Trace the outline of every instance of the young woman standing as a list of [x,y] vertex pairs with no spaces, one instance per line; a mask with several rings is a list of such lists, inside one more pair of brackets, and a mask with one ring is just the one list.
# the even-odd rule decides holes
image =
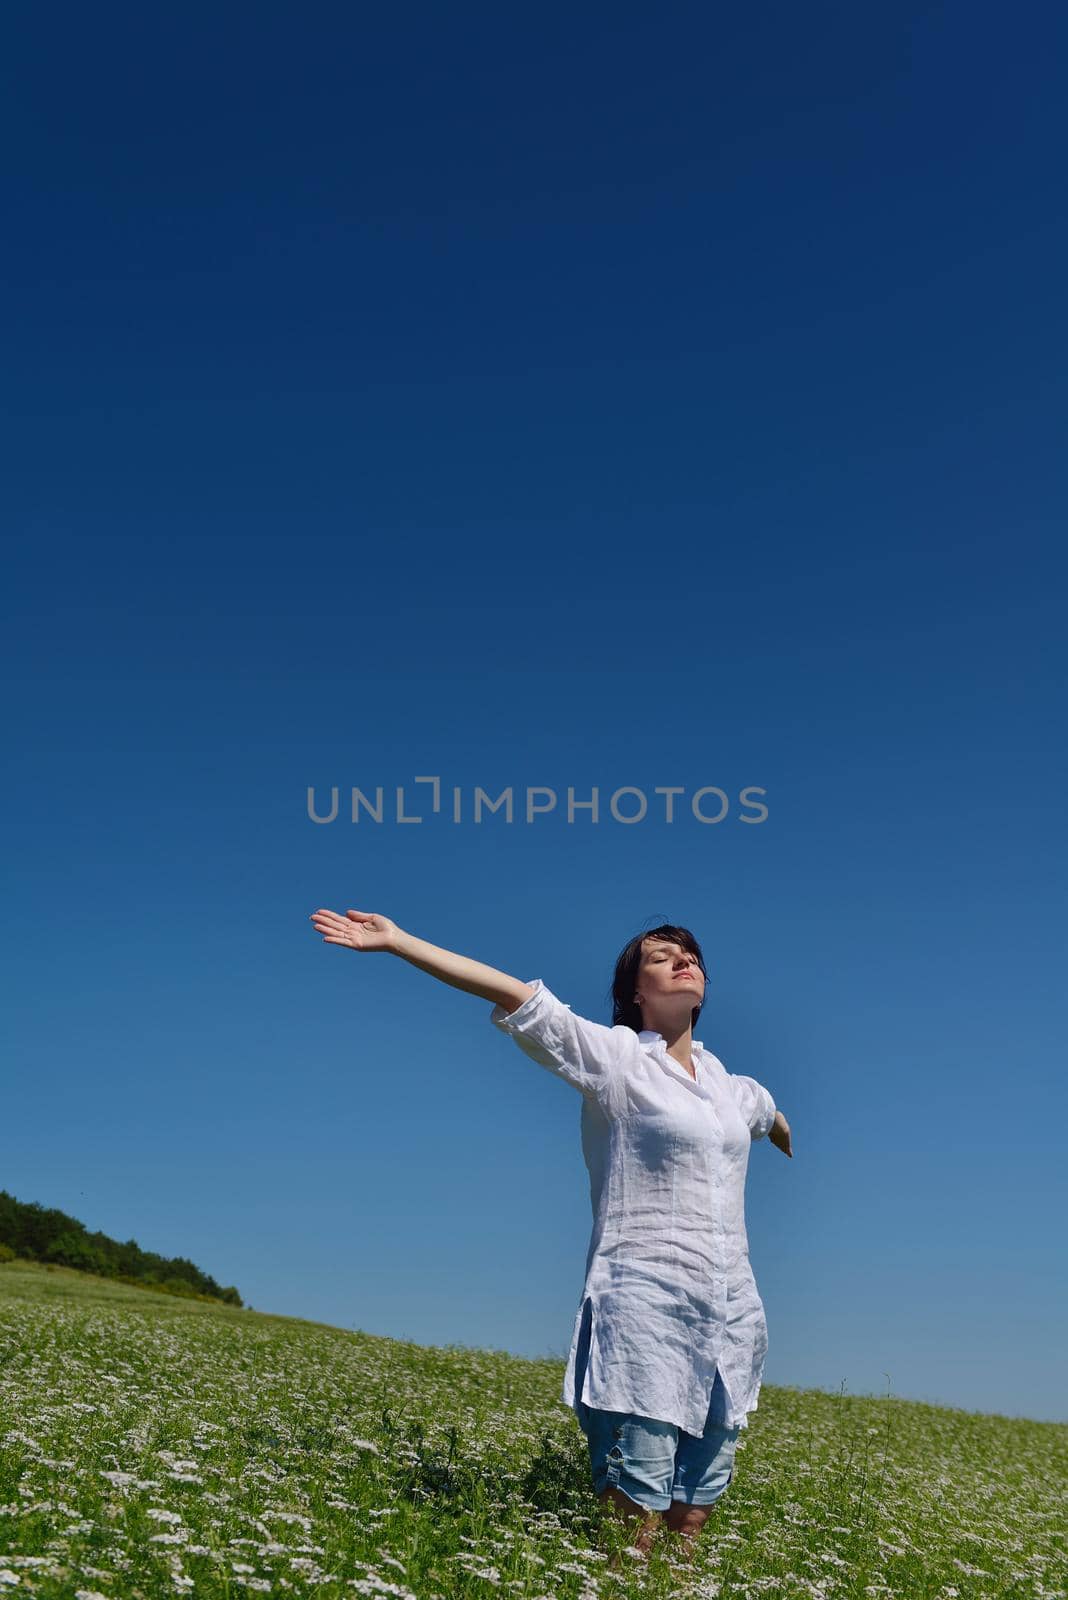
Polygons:
[[611,1027],[576,1015],[538,978],[525,983],[501,971],[417,938],[378,913],[317,910],[310,919],[324,941],[358,951],[391,953],[454,987],[493,1003],[490,1018],[527,1056],[580,1090],[582,1146],[590,1177],[593,1220],[583,1293],[575,1320],[562,1393],[587,1437],[594,1489],[603,1501],[638,1525],[632,1544],[644,1554],[660,1526],[693,1539],[731,1480],[737,1436],[757,1404],[768,1341],[764,1312],[749,1260],[743,1196],[751,1140],[765,1137],[792,1157],[790,1128],[767,1090],[751,1078],[730,1073],[691,1033],[703,1005],[707,975],[701,950],[690,930],[668,924],[631,938],[615,962]]

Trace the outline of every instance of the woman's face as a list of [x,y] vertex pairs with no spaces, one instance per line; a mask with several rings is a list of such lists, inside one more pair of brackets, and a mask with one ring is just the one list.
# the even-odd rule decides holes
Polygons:
[[677,943],[664,940],[645,940],[643,944],[635,991],[648,1027],[656,1028],[656,1018],[671,1021],[685,1021],[695,1007],[704,1002],[705,979],[695,956]]

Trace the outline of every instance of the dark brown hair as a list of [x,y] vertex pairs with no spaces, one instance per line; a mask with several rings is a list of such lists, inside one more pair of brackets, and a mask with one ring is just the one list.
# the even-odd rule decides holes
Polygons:
[[[639,1033],[643,1027],[641,1009],[633,1000],[640,962],[643,942],[648,939],[657,939],[675,942],[695,957],[707,983],[708,975],[701,949],[694,935],[687,928],[675,925],[662,924],[656,927],[637,934],[626,945],[617,959],[611,989],[612,1025],[624,1024]],[[696,1025],[703,1005],[698,1005],[692,1010],[691,1027]]]

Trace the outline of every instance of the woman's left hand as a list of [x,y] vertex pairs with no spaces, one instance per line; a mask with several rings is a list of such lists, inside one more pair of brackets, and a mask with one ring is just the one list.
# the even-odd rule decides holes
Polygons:
[[789,1125],[781,1112],[777,1110],[775,1119],[768,1135],[771,1142],[788,1156],[792,1158],[791,1137]]

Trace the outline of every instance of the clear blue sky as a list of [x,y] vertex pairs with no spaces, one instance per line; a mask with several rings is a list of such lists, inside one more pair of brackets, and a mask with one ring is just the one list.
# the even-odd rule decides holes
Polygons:
[[[793,1126],[795,1158],[755,1145],[748,1184],[749,1240],[770,1328],[770,1382],[938,1401],[972,1409],[1068,1420],[1065,1212],[1065,451],[1064,15],[1054,8],[776,6],[404,9],[57,6],[9,17],[5,33],[6,835],[10,846],[0,1186],[161,1253],[187,1255],[258,1308],[411,1339],[563,1355],[579,1298],[590,1217],[576,1093],[531,1063],[489,1023],[490,1006],[401,963],[322,945],[307,917],[318,906],[380,910],[419,935],[548,986],[602,1022],[615,954],[650,919],[684,922],[702,940],[712,980],[697,1034],[729,1067],[766,1083]],[[553,786],[561,808],[532,823],[429,814],[425,775],[463,791]],[[766,788],[766,823],[663,821],[654,788]],[[306,789],[405,787],[420,824],[308,821]],[[629,784],[651,797],[641,824],[614,822],[607,797]],[[567,788],[601,791],[601,822],[563,815]]]

